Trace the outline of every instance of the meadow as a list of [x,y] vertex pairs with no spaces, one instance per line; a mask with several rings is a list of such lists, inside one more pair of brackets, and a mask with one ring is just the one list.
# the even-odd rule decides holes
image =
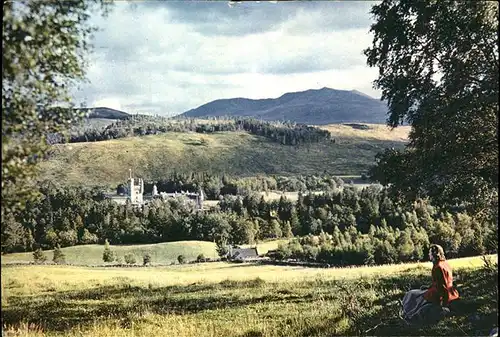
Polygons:
[[[122,261],[126,254],[131,254],[135,255],[138,265],[143,263],[142,257],[146,254],[151,255],[151,265],[164,265],[176,263],[178,255],[183,255],[187,262],[195,261],[200,254],[209,259],[219,259],[216,249],[216,244],[212,242],[202,241],[178,241],[173,242],[139,245],[111,245],[110,247]],[[102,258],[103,257],[104,245],[92,244],[94,245],[81,245],[63,248],[60,250],[64,253],[66,263],[74,265],[95,266],[104,264]],[[2,264],[23,263],[28,263],[33,262],[33,252],[20,253],[6,254],[1,257]],[[274,240],[272,241],[262,242],[255,245],[242,245],[243,248],[252,246],[257,248],[259,254],[264,254],[273,249],[277,249],[279,243],[287,241],[285,240]],[[42,252],[48,257],[48,261],[52,261],[53,254],[53,250],[46,250]]]
[[171,133],[87,143],[58,144],[53,146],[51,157],[40,165],[40,179],[71,185],[101,185],[114,187],[128,178],[128,170],[132,169],[135,175],[151,180],[166,176],[173,171],[182,172],[215,172],[219,174],[225,173],[236,176],[277,175],[303,175],[327,173],[338,176],[347,175],[359,175],[373,165],[375,155],[384,149],[391,147],[400,148],[404,146],[408,129],[390,131],[387,127],[371,125],[371,130],[357,130],[347,126],[328,126],[336,143],[325,142],[298,146],[285,146],[245,132],[223,132],[210,134],[188,133]]
[[430,263],[418,263],[369,267],[324,269],[247,264],[213,263],[140,268],[98,268],[67,266],[2,266],[2,318],[6,335],[31,336],[268,336],[393,335],[459,336],[468,335],[487,335],[497,318],[497,282],[498,271],[494,268],[486,268],[480,257],[450,260],[466,309],[461,315],[449,318],[432,327],[408,327],[399,319],[397,302],[407,289],[430,283]]

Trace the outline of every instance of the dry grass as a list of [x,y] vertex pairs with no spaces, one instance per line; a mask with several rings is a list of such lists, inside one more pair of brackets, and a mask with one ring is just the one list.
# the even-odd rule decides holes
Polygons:
[[[26,336],[281,336],[311,336],[358,335],[385,319],[389,323],[369,333],[376,335],[456,335],[461,329],[471,334],[475,329],[466,320],[457,318],[454,325],[444,323],[424,330],[405,326],[394,320],[398,308],[391,303],[403,294],[407,285],[416,286],[429,281],[430,264],[417,264],[325,270],[302,268],[262,266],[220,263],[135,269],[115,269],[49,266],[8,267],[2,269],[2,285],[5,289],[2,300],[2,312],[5,331],[11,335]],[[491,307],[478,300],[479,293],[487,287],[479,282],[488,282],[484,275],[475,272],[482,262],[478,257],[449,261],[463,280],[463,296],[491,311]],[[476,286],[467,291],[469,284]]]
[[412,127],[408,126],[402,126],[392,129],[386,125],[376,124],[363,124],[369,126],[368,130],[355,129],[350,126],[339,124],[330,124],[332,125],[318,126],[319,128],[330,131],[333,137],[342,139],[346,138],[371,140],[370,139],[393,141],[407,142],[409,133]]
[[[415,263],[362,267],[340,268],[317,268],[247,264],[234,264],[221,262],[181,265],[163,266],[144,268],[139,267],[122,268],[88,267],[48,265],[18,266],[5,268],[2,272],[2,284],[9,284],[10,280],[15,279],[26,287],[19,287],[4,294],[8,296],[23,293],[37,293],[39,285],[44,286],[48,283],[58,287],[67,287],[90,288],[97,284],[113,284],[119,281],[127,281],[129,285],[142,286],[152,284],[156,286],[184,286],[195,283],[215,283],[225,281],[247,281],[258,277],[266,282],[277,283],[284,281],[291,282],[313,281],[317,279],[325,280],[348,279],[355,279],[371,277],[380,277],[413,269],[418,270],[430,270],[432,266],[430,262],[424,263]],[[476,257],[449,260],[450,264],[454,269],[477,268],[483,264],[482,260]]]
[[51,159],[41,164],[40,179],[48,179],[55,182],[77,185],[103,185],[115,188],[117,184],[125,181],[129,168],[133,170],[134,174],[148,180],[167,178],[169,173],[175,170],[179,172],[211,172],[219,174],[225,173],[240,176],[251,176],[271,174],[281,175],[316,174],[328,173],[334,175],[359,175],[370,167],[374,162],[374,158],[377,153],[388,147],[402,147],[404,143],[400,141],[363,138],[344,138],[335,144],[323,143],[300,147],[284,146],[244,132],[226,132],[214,134],[180,133],[169,133],[161,135],[128,138],[99,142],[66,144],[54,146]]

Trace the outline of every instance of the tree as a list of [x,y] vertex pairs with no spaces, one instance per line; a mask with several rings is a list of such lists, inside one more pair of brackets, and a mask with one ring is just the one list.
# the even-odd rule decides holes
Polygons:
[[60,242],[62,246],[71,246],[75,245],[78,240],[77,233],[75,230],[69,230],[65,231],[60,231],[58,235],[59,239],[59,243]]
[[47,257],[40,248],[37,248],[33,253],[34,262],[37,263],[42,263],[46,261],[47,259]]
[[124,259],[125,263],[130,264],[135,264],[136,262],[136,258],[134,254],[130,253],[126,254],[125,253]]
[[148,253],[146,253],[143,257],[143,265],[145,266],[151,263],[152,259],[150,254]]
[[374,84],[375,88],[382,90],[382,99],[387,101],[389,110],[387,124],[394,128],[406,122],[412,126],[407,147],[404,151],[390,150],[378,156],[376,167],[369,172],[372,178],[386,184],[391,184],[392,191],[405,200],[412,201],[419,197],[429,196],[435,206],[450,206],[463,203],[474,212],[496,209],[498,197],[498,137],[497,133],[499,85],[498,24],[498,3],[490,1],[428,1],[422,2],[385,0],[371,8],[376,22],[370,27],[374,37],[372,46],[365,50],[368,66],[378,67],[379,75]]
[[2,252],[9,252],[20,251],[22,247],[23,230],[23,226],[17,221],[12,213],[9,213],[4,216],[2,214],[2,225],[1,240]]
[[235,218],[230,220],[231,228],[231,242],[234,244],[253,244],[255,241],[255,233],[256,235],[255,225],[252,221],[241,218]]
[[97,243],[98,239],[97,235],[89,232],[88,229],[85,228],[81,237],[80,242],[82,244],[92,244]]
[[62,264],[66,263],[65,259],[65,255],[61,250],[60,246],[58,244],[53,251],[53,262],[57,264]]
[[216,243],[216,250],[218,254],[221,259],[227,259],[229,252],[229,247],[225,241],[219,241],[217,242]]
[[293,234],[291,225],[289,221],[285,221],[282,225],[282,230],[281,230],[283,238],[289,238],[293,237]]
[[204,262],[207,260],[203,254],[199,254],[197,257],[196,261],[199,263]]
[[105,245],[103,255],[103,261],[106,262],[113,262],[115,259],[114,253],[111,249],[108,241],[106,238],[105,243]]
[[179,264],[183,264],[186,263],[186,259],[184,255],[179,255],[177,258],[177,259],[179,263]]
[[400,262],[407,262],[411,260],[413,256],[415,248],[411,237],[411,233],[408,233],[408,231],[402,231],[399,237],[397,238],[395,247],[397,247],[398,257]]
[[89,23],[90,14],[96,7],[104,9],[105,14],[109,6],[102,0],[85,1],[77,0],[71,2],[23,1],[8,1],[3,3],[2,46],[2,191],[1,210],[2,214],[22,209],[27,200],[34,199],[38,194],[32,183],[37,163],[47,154],[48,146],[46,139],[49,133],[56,133],[64,130],[73,122],[77,121],[84,114],[76,110],[54,106],[70,103],[69,90],[77,82],[84,79],[85,71],[85,56],[89,48],[89,40],[94,29]]

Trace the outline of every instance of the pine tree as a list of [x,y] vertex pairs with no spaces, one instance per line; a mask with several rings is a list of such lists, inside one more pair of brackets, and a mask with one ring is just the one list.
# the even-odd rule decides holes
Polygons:
[[41,249],[42,248],[37,248],[33,253],[34,262],[37,263],[42,263],[46,261],[47,260],[47,256],[45,255]]
[[145,266],[151,263],[152,259],[151,260],[151,255],[148,253],[146,253],[143,257],[143,265]]
[[293,237],[293,234],[291,225],[289,221],[285,221],[282,226],[282,236],[285,238],[289,238]]
[[66,263],[65,259],[65,255],[61,250],[59,245],[57,245],[53,251],[53,262],[57,264],[62,264]]
[[103,261],[106,262],[113,262],[115,258],[114,254],[110,247],[108,240],[106,238],[105,243],[105,245],[103,255]]

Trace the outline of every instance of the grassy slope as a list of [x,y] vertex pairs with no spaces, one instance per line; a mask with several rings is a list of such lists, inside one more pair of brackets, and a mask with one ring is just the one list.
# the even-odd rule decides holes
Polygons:
[[[53,335],[76,336],[85,335],[102,336],[309,336],[354,335],[449,335],[486,335],[496,318],[497,310],[491,291],[495,289],[495,274],[485,274],[479,269],[482,263],[479,257],[449,260],[459,278],[457,282],[462,297],[468,304],[463,315],[454,317],[428,328],[407,327],[397,319],[397,299],[401,299],[407,287],[415,288],[430,281],[430,263],[341,269],[323,269],[248,265],[219,263],[149,268],[125,268],[115,269],[51,266],[30,266],[2,268],[2,316],[8,332],[16,331],[27,336]],[[480,313],[480,319],[472,322],[467,319],[471,313]]]
[[[337,175],[358,175],[374,163],[375,154],[388,147],[401,147],[404,143],[399,135],[386,130],[374,129],[372,134],[366,131],[353,129],[349,127],[338,127],[344,131],[333,130],[332,134],[337,140],[336,144],[317,144],[296,148],[271,142],[264,138],[243,132],[239,133],[231,132],[206,135],[194,133],[172,133],[154,136],[136,137],[100,142],[67,144],[54,146],[52,159],[41,164],[41,178],[49,179],[60,183],[115,186],[126,179],[130,167],[134,174],[149,179],[160,179],[174,170],[181,171],[207,171],[245,176],[251,176],[259,174],[315,174],[325,172]],[[203,138],[207,143],[201,144]]]
[[406,142],[411,128],[410,126],[401,126],[391,130],[388,126],[379,124],[363,124],[369,126],[369,130],[362,130],[353,128],[350,126],[339,124],[329,124],[331,125],[318,126],[322,129],[329,131],[333,135],[345,141],[350,138],[352,139],[369,140],[376,140],[399,141]]
[[[147,253],[151,254],[152,264],[168,264],[177,261],[178,255],[184,255],[188,262],[195,260],[199,254],[203,254],[207,258],[216,259],[218,256],[215,243],[203,241],[180,241],[178,242],[173,242],[143,245],[131,245],[115,246],[111,245],[111,249],[120,257],[123,259],[124,255],[131,253],[135,255],[138,264],[142,264],[142,257]],[[102,257],[104,245],[83,245],[77,246],[62,248],[67,263],[79,265],[99,265],[103,264]],[[33,256],[31,252],[29,253],[18,253],[2,255],[1,259],[2,264],[13,263],[27,263],[33,261]],[[285,240],[276,240],[257,244],[259,254],[265,254],[268,250],[277,248],[278,244]],[[54,254],[51,250],[44,252],[50,262]]]

